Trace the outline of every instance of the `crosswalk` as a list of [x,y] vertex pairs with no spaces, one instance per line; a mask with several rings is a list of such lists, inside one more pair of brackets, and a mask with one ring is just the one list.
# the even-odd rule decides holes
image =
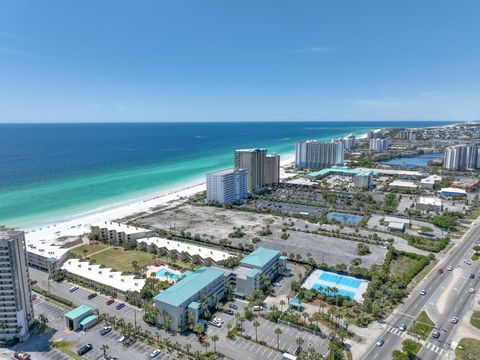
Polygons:
[[444,354],[445,350],[429,342],[426,342],[424,346],[426,348],[442,356]]
[[402,331],[397,328],[389,326],[391,327],[388,328],[388,332],[389,332],[395,335],[403,338],[404,336],[405,338],[405,331]]

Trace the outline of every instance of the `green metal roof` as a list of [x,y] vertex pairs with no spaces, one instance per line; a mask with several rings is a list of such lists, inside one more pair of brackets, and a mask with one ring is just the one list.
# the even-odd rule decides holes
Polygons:
[[64,316],[72,320],[74,320],[80,317],[88,314],[92,312],[92,308],[88,306],[84,305],[82,305],[66,313]]
[[260,273],[261,272],[257,269],[250,269],[252,270],[248,271],[247,276],[249,277],[253,277]]
[[319,171],[313,172],[308,174],[308,176],[313,177],[319,177],[321,178],[331,174],[332,173],[342,174],[349,175],[354,175],[358,174],[362,171],[361,170],[346,168],[327,168]]
[[215,268],[207,267],[203,267],[188,275],[178,282],[161,293],[157,295],[154,299],[177,307],[198,293],[204,288],[219,278],[224,276],[224,272]]
[[246,257],[241,260],[240,264],[244,265],[248,265],[256,267],[261,267],[265,266],[268,262],[281,253],[277,250],[260,247],[254,251]]
[[94,315],[91,315],[87,317],[80,321],[80,325],[83,326],[87,325],[87,324],[96,319],[98,319],[98,316]]

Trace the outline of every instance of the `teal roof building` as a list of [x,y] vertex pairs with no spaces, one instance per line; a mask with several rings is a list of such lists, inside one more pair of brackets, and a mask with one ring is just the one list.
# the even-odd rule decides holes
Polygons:
[[240,261],[240,264],[247,267],[251,267],[256,268],[260,270],[279,257],[280,257],[280,252],[277,250],[260,247],[254,251]]

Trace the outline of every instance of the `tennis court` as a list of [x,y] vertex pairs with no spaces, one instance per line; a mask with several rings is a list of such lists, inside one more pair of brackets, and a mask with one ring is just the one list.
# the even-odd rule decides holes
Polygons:
[[328,220],[332,220],[344,224],[352,225],[356,225],[360,224],[363,219],[363,216],[358,215],[348,214],[333,212],[329,212],[326,216]]

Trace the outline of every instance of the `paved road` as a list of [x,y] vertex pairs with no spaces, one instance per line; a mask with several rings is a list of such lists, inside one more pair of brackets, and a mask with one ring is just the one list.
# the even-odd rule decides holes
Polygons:
[[[470,265],[463,264],[464,259],[469,259],[472,253],[472,246],[479,241],[480,224],[475,223],[465,235],[463,241],[458,243],[439,263],[431,273],[426,277],[422,283],[405,301],[392,316],[390,321],[385,324],[385,331],[381,337],[385,342],[383,346],[379,347],[374,343],[363,356],[361,360],[387,360],[392,358],[391,354],[393,350],[400,349],[405,334],[398,329],[402,323],[409,326],[423,309],[428,309],[428,305],[437,304],[441,294],[448,286],[452,272],[445,271],[442,275],[437,274],[437,269],[446,267],[450,265],[460,269],[462,274],[465,278],[459,287],[457,287],[447,294],[447,304],[443,314],[437,324],[442,333],[438,340],[429,337],[419,355],[422,360],[437,359],[442,356],[446,356],[449,348],[449,342],[454,324],[450,323],[451,317],[456,316],[461,319],[474,296],[468,294],[468,290],[471,286],[478,290],[480,279],[479,280],[480,260]],[[477,273],[476,279],[472,280],[468,279],[469,273]],[[426,295],[420,295],[420,289],[426,289]],[[459,301],[451,301],[452,297],[459,296]],[[375,342],[379,339],[369,339]]]

